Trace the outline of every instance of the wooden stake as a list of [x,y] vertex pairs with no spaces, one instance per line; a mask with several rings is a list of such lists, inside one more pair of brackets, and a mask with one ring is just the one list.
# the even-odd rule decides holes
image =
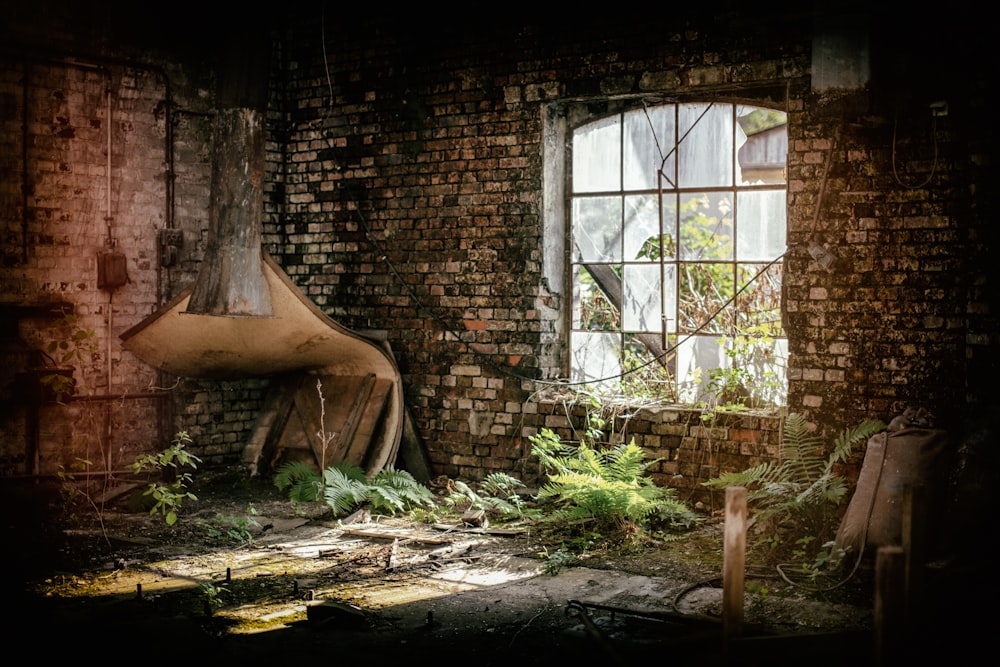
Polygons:
[[727,487],[725,498],[725,513],[723,571],[723,631],[725,640],[741,637],[744,614],[745,562],[747,503],[747,489],[743,487]]
[[874,605],[874,638],[875,666],[879,667],[897,664],[902,655],[905,620],[905,597],[906,557],[903,548],[899,546],[883,546],[878,549],[876,557],[876,595]]

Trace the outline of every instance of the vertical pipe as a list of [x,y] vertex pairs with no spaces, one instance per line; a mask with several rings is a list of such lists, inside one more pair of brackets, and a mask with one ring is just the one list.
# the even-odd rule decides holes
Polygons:
[[[112,186],[112,112],[111,75],[109,71],[106,78],[106,123],[107,127],[106,160],[106,177],[105,220],[107,228],[107,245],[109,250],[113,249],[115,245],[112,228],[111,192]],[[113,330],[113,288],[108,291],[107,308],[107,349],[106,356],[107,378],[107,394],[113,394],[112,348]],[[112,432],[111,405],[109,401],[104,407],[105,411],[105,421],[106,471],[110,472],[113,468],[112,461]]]
[[31,71],[31,65],[30,61],[25,61],[23,69],[22,108],[22,215],[21,223],[22,231],[22,262],[26,265],[28,261],[28,211],[29,193],[28,158],[29,129],[28,124],[29,82]]

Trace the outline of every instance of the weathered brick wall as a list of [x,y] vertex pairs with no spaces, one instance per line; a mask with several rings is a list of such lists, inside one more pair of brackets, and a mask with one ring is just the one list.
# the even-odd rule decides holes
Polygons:
[[[618,98],[656,95],[735,98],[776,105],[789,113],[789,247],[785,267],[785,307],[791,348],[789,406],[832,434],[868,418],[890,419],[911,404],[932,410],[943,425],[953,427],[984,388],[968,382],[967,359],[982,356],[995,366],[985,344],[995,339],[995,318],[982,298],[984,267],[968,258],[985,255],[984,223],[970,214],[969,193],[980,158],[957,128],[979,120],[975,97],[959,108],[965,90],[928,90],[894,108],[882,103],[892,92],[818,93],[808,86],[812,54],[806,31],[784,30],[770,38],[686,27],[648,39],[634,29],[621,40],[613,29],[599,35],[582,31],[568,44],[542,28],[513,31],[496,40],[486,30],[437,40],[387,28],[375,41],[327,23],[326,52],[318,45],[316,25],[298,26],[289,42],[287,204],[281,224],[266,226],[266,238],[285,266],[328,313],[351,328],[385,330],[404,374],[409,402],[436,471],[467,478],[523,465],[526,438],[543,423],[547,408],[532,401],[537,382],[563,375],[564,351],[560,338],[563,295],[547,282],[543,253],[544,120],[564,102],[581,101],[596,109]],[[952,94],[952,116],[932,119],[924,95]],[[809,247],[821,243],[840,258],[830,271],[811,259]],[[736,469],[755,460],[746,448],[740,454],[714,458]],[[719,468],[701,468],[701,478]]]
[[[210,465],[238,461],[267,382],[203,383],[165,376],[122,349],[119,336],[194,280],[204,249],[208,223],[211,146],[211,91],[205,87],[211,71],[184,70],[185,60],[151,60],[140,54],[49,42],[0,59],[0,134],[3,150],[0,186],[0,228],[4,237],[0,266],[0,306],[3,310],[3,372],[0,383],[0,468],[4,477],[31,474],[54,475],[61,467],[70,470],[79,459],[90,461],[90,470],[127,470],[136,454],[161,449],[182,429],[193,437],[197,454]],[[52,343],[70,342],[77,332],[88,332],[82,359],[73,361],[76,393],[63,404],[33,404],[21,389],[18,375],[35,364]],[[128,282],[112,288],[98,286],[98,256],[111,249],[124,256]],[[161,266],[158,232],[169,227],[184,236],[175,264]],[[59,315],[65,310],[76,320],[66,325]],[[61,361],[62,349],[50,355]]]
[[[60,363],[64,354],[80,348],[83,358],[74,362],[79,403],[41,406],[37,424],[32,424],[31,407],[16,383],[5,385],[2,467],[13,474],[36,472],[52,474],[62,465],[69,468],[77,458],[93,461],[94,469],[126,467],[137,451],[147,451],[161,416],[162,405],[143,396],[156,381],[152,370],[121,351],[117,335],[151,309],[156,300],[155,227],[165,224],[164,118],[160,110],[165,96],[165,82],[156,69],[131,64],[24,56],[3,61],[3,131],[5,153],[2,222],[4,245],[0,289],[6,308],[7,377],[34,365]],[[126,281],[103,288],[98,285],[100,255],[111,251],[125,257]],[[68,344],[68,349],[56,348],[47,360],[42,355],[52,342]],[[63,310],[76,319],[65,324],[57,314]],[[74,344],[74,337],[81,331],[91,335]]]
[[[721,472],[742,470],[778,458],[783,422],[780,416],[730,413],[708,414],[701,410],[661,406],[649,406],[637,409],[606,407],[597,414],[605,420],[602,443],[618,444],[633,441],[645,450],[650,461],[647,470],[656,483],[676,489],[678,498],[693,506],[700,501],[708,510],[724,507],[724,496],[702,485],[705,480],[718,476]],[[563,443],[578,444],[587,423],[588,406],[578,403],[566,404],[556,401],[548,401],[539,406],[539,429],[546,428],[555,433]],[[525,454],[519,468],[508,468],[508,472],[533,481],[539,480],[542,472],[536,457],[530,455],[532,443],[527,439],[523,444]]]
[[[986,132],[986,79],[957,82],[932,61],[902,82],[885,80],[884,60],[875,60],[874,89],[843,97],[811,90],[809,25],[679,21],[649,30],[505,21],[456,30],[431,20],[363,27],[318,13],[292,21],[275,48],[264,224],[264,246],[315,304],[350,329],[383,333],[399,360],[408,403],[436,474],[476,479],[495,469],[533,475],[527,438],[547,423],[558,423],[563,405],[539,399],[538,391],[564,373],[564,291],[553,270],[551,221],[544,190],[547,124],[571,103],[598,112],[629,98],[719,97],[777,106],[789,112],[789,247],[784,271],[786,323],[791,348],[789,406],[830,434],[870,416],[888,420],[910,403],[928,407],[951,427],[973,407],[988,402],[996,365],[997,323],[992,268],[992,131]],[[65,63],[32,69],[28,106],[24,106],[24,60],[7,59],[0,68],[3,265],[0,276],[4,300],[25,303],[53,295],[77,305],[104,351],[111,340],[111,392],[170,389],[169,403],[152,416],[114,406],[115,433],[129,433],[126,448],[147,446],[137,425],[159,423],[158,446],[178,430],[189,430],[208,465],[236,462],[268,382],[199,382],[162,377],[119,350],[114,338],[192,281],[205,250],[210,192],[212,64],[192,52],[142,51],[143,57],[100,64],[112,73],[114,233],[129,262],[130,283],[109,295],[96,287],[95,257],[104,244],[103,78]],[[707,432],[696,411],[667,409],[634,414],[627,426],[661,462],[656,478],[694,495],[702,478],[753,463],[776,445],[776,425],[769,419],[743,416]],[[184,240],[176,265],[158,272],[156,230],[166,226],[182,231]],[[808,247],[818,241],[840,258],[829,272],[810,258]],[[52,337],[30,322],[17,332],[37,345]],[[950,115],[931,118],[927,98],[947,97]],[[886,50],[907,45],[888,32],[873,36]],[[98,364],[87,380],[100,389],[108,369]],[[24,440],[17,418],[6,420],[14,442]],[[22,190],[25,165],[33,180]],[[3,469],[24,470],[13,458]]]

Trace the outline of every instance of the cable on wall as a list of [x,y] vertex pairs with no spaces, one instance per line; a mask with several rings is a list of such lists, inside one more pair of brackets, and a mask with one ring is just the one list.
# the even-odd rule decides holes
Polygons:
[[898,110],[894,117],[893,124],[892,147],[891,157],[892,163],[892,169],[894,178],[899,185],[910,190],[921,188],[929,184],[935,175],[938,164],[937,116],[946,114],[946,107],[942,106],[945,103],[937,103],[931,106],[931,115],[932,121],[931,134],[933,146],[933,161],[931,170],[927,177],[923,182],[913,185],[909,185],[903,182],[898,173],[897,168],[897,149]]
[[580,386],[618,380],[660,361],[674,352],[685,342],[702,331],[717,318],[720,313],[733,303],[738,296],[774,265],[784,258],[784,252],[766,264],[745,284],[741,287],[710,316],[704,323],[681,339],[677,343],[646,362],[621,373],[602,378],[583,381],[557,380],[551,381],[525,376],[495,363],[491,357],[478,351],[469,343],[463,340],[450,324],[425,305],[405,281],[390,260],[381,245],[375,238],[358,206],[354,209],[368,239],[375,247],[379,256],[419,310],[427,314],[440,324],[443,330],[465,346],[468,351],[498,372],[516,379],[529,381],[538,384],[563,387]]

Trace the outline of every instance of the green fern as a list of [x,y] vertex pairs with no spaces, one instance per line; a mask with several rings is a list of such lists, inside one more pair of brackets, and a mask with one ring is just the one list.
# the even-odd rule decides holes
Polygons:
[[604,449],[595,448],[591,443],[596,434],[594,428],[587,430],[586,440],[575,447],[563,443],[557,434],[548,429],[543,429],[529,440],[533,443],[532,453],[538,457],[546,471],[547,480],[539,490],[538,498],[555,500],[557,508],[549,517],[558,520],[593,519],[599,523],[620,529],[632,525],[648,525],[653,517],[678,524],[691,524],[695,516],[681,503],[673,499],[674,489],[657,486],[645,472],[655,461],[646,460],[644,450],[633,441]]
[[359,466],[342,461],[325,468],[323,482],[323,497],[325,501],[333,510],[336,517],[348,514],[366,503],[370,497],[370,489],[364,472]]
[[434,496],[431,491],[415,480],[410,473],[388,466],[376,474],[369,483],[369,496],[368,501],[374,511],[392,514],[405,511],[413,507],[432,507],[434,503]]
[[281,491],[287,491],[289,499],[295,502],[307,502],[324,501],[333,509],[335,516],[343,516],[366,505],[376,513],[395,514],[416,506],[433,506],[434,497],[431,491],[417,482],[410,473],[388,466],[377,473],[369,480],[362,468],[349,462],[341,461],[326,468],[321,479],[317,470],[306,463],[292,461],[282,465],[276,473],[274,483]]
[[444,499],[444,504],[449,507],[464,510],[472,509],[485,511],[503,518],[524,516],[523,500],[516,491],[524,485],[520,480],[502,472],[495,472],[487,475],[479,485],[478,492],[467,484],[459,480],[452,481],[454,488]]
[[843,501],[848,489],[847,481],[834,470],[837,464],[847,461],[855,447],[887,427],[880,420],[866,420],[855,426],[844,429],[835,440],[832,450],[827,454],[819,436],[809,428],[809,424],[801,414],[793,413],[786,417],[779,460],[766,462],[746,469],[741,472],[726,472],[702,483],[705,487],[721,489],[732,486],[747,487],[747,503],[752,512],[750,522],[759,526],[771,521],[773,526],[782,526],[782,531],[800,533],[816,536],[828,531],[830,523],[835,517],[833,510]]
[[297,461],[290,461],[283,464],[277,469],[273,483],[281,491],[285,491],[292,502],[318,502],[322,497],[322,479],[317,470],[308,464]]

